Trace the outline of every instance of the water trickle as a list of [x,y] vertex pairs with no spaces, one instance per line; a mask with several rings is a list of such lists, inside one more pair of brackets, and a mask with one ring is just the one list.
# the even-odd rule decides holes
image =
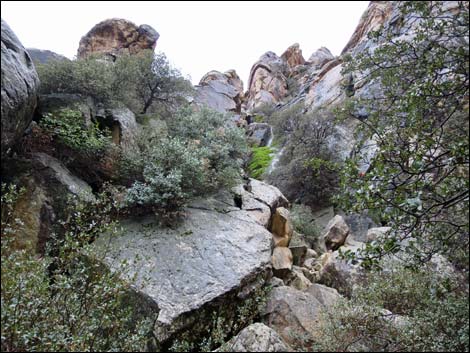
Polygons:
[[268,141],[266,145],[267,147],[271,147],[273,140],[273,129],[271,125],[269,125],[270,132],[270,136]]
[[274,170],[281,157],[284,150],[284,147],[280,149],[280,150],[276,148],[273,148],[273,152],[274,156],[267,170],[267,175],[271,174]]

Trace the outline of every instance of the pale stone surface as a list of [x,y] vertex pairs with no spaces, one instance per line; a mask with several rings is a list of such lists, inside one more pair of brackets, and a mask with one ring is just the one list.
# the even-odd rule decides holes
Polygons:
[[169,228],[158,226],[155,217],[149,217],[121,222],[122,232],[117,236],[105,235],[99,238],[95,244],[98,252],[106,251],[106,264],[114,269],[124,258],[131,264],[126,272],[130,279],[134,274],[133,285],[137,290],[152,299],[159,309],[155,324],[155,336],[164,343],[176,332],[189,329],[195,324],[195,320],[200,323],[209,318],[204,316],[203,306],[215,302],[224,305],[224,300],[235,294],[245,295],[263,282],[270,270],[271,251],[270,242],[271,234],[248,215],[234,211],[238,208],[224,199],[218,200],[210,198],[193,202],[186,210],[186,217],[176,228]]
[[350,231],[343,217],[337,214],[328,224],[325,232],[323,236],[326,246],[328,250],[336,250],[345,243],[347,237]]
[[223,345],[216,351],[233,352],[288,352],[292,351],[291,349],[275,331],[262,323],[254,323],[242,330],[239,334]]

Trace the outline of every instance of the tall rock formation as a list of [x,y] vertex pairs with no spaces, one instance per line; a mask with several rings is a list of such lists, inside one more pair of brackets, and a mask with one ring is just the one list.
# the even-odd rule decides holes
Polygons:
[[295,43],[286,50],[281,56],[282,59],[285,60],[289,68],[293,68],[299,65],[301,65],[305,64],[305,60],[302,54],[302,50],[300,48],[298,43]]
[[241,113],[241,106],[244,100],[243,83],[239,77],[235,70],[230,70],[223,73],[213,70],[204,75],[196,87],[196,95],[195,100],[197,104],[205,105],[220,112],[233,111],[231,112]]
[[32,120],[34,110],[36,106],[39,81],[36,71],[30,56],[14,33],[5,21],[2,18],[1,23],[1,155],[3,159],[8,150],[23,133]]
[[287,63],[273,52],[267,52],[261,56],[259,60],[255,63],[251,69],[248,83],[247,106],[247,110],[251,110],[259,107],[265,104],[276,104],[287,95],[288,87],[286,74],[288,71]]
[[159,36],[158,32],[150,26],[145,24],[138,26],[128,20],[122,19],[109,19],[96,24],[80,41],[77,56],[79,58],[85,58],[93,54],[103,54],[113,59],[117,56],[125,53],[134,54],[147,49],[154,50]]

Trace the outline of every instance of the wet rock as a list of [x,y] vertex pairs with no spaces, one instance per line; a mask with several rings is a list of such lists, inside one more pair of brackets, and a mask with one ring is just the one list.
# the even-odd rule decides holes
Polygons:
[[178,333],[191,330],[193,336],[206,330],[211,318],[211,309],[229,313],[239,301],[246,297],[264,283],[270,272],[271,249],[270,244],[271,234],[247,215],[238,214],[236,218],[229,212],[221,210],[218,205],[226,205],[228,210],[234,209],[223,200],[212,204],[207,199],[193,202],[186,210],[186,216],[178,226],[171,228],[159,226],[154,216],[141,219],[129,219],[121,222],[122,232],[116,236],[105,235],[99,238],[95,244],[98,253],[107,252],[105,263],[113,269],[125,258],[130,264],[127,273],[137,291],[142,292],[154,301],[160,310],[155,320],[154,335],[167,348]]
[[2,159],[6,156],[9,149],[22,135],[31,122],[37,102],[37,94],[39,86],[39,80],[34,65],[30,56],[7,23],[2,18],[1,23],[1,155]]
[[263,147],[268,145],[272,138],[272,129],[270,125],[266,123],[253,123],[249,125],[248,124],[246,132],[248,140],[251,145],[259,147]]

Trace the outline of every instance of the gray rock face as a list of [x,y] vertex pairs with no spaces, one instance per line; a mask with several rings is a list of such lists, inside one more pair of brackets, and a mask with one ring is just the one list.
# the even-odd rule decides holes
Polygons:
[[291,270],[293,265],[293,258],[292,253],[290,249],[286,247],[275,247],[271,259],[274,274],[276,277],[283,278],[287,277]]
[[316,51],[312,54],[308,60],[308,63],[311,65],[316,69],[320,69],[325,63],[334,59],[334,57],[330,51],[325,47],[321,47]]
[[367,232],[366,238],[365,241],[370,242],[375,240],[380,237],[384,237],[391,229],[391,227],[377,227],[375,228],[370,228]]
[[318,324],[319,316],[323,306],[314,296],[306,292],[300,291],[294,288],[286,286],[280,286],[272,289],[269,296],[264,314],[264,321],[268,326],[272,328],[294,349],[302,349],[306,343],[310,343],[314,340],[316,328]]
[[9,149],[23,133],[32,120],[34,110],[36,106],[39,81],[37,74],[30,56],[6,22],[2,18],[1,23],[1,156],[4,157]]
[[67,219],[68,211],[66,207],[68,197],[75,195],[86,201],[94,200],[91,187],[85,182],[74,175],[58,160],[44,153],[34,153],[30,159],[19,158],[2,160],[8,167],[3,170],[2,175],[6,180],[10,180],[17,185],[26,189],[25,193],[21,195],[15,207],[13,218],[20,218],[24,224],[15,234],[15,248],[25,250],[31,253],[44,254],[46,242],[50,239],[51,233],[61,234],[62,228],[57,219]]
[[266,123],[253,123],[249,125],[248,124],[246,133],[251,144],[258,147],[268,146],[272,136],[272,129],[270,125]]
[[336,250],[345,243],[346,239],[349,234],[350,230],[342,216],[336,215],[328,224],[325,232],[323,236],[324,240],[325,240],[325,244],[328,250]]
[[78,94],[56,93],[58,94],[53,94],[39,95],[37,111],[37,115],[43,116],[49,113],[53,113],[65,109],[72,109],[80,111],[83,116],[85,125],[89,125],[96,114],[96,107],[92,97],[84,97]]
[[[320,268],[316,275],[317,282],[319,283],[335,289],[341,294],[347,297],[351,296],[356,285],[362,284],[365,279],[365,272],[358,264],[354,265],[338,258],[338,252],[328,253],[321,256],[318,262]],[[350,246],[349,250],[354,251],[358,249],[360,245]],[[344,250],[349,249],[346,246]]]
[[249,190],[254,196],[258,200],[259,200],[268,205],[273,212],[277,207],[288,207],[289,203],[288,201],[279,189],[273,186],[258,180],[254,179],[250,179],[248,186]]
[[322,304],[327,307],[334,305],[342,296],[338,292],[336,289],[332,288],[316,283],[315,283],[308,287],[307,292],[312,295]]
[[107,251],[106,264],[112,268],[117,266],[124,259],[131,263],[127,273],[137,290],[153,300],[160,309],[155,322],[155,337],[162,342],[170,342],[174,334],[188,329],[196,335],[199,330],[207,330],[206,323],[211,320],[209,307],[230,311],[230,305],[248,295],[258,286],[262,285],[270,272],[271,233],[240,209],[224,200],[206,199],[192,203],[187,209],[185,219],[174,229],[159,227],[156,223],[155,216],[137,220],[129,220],[121,222],[122,232],[117,236],[103,235],[96,243],[96,250],[100,252]]
[[368,238],[367,233],[370,228],[376,227],[376,225],[371,218],[366,215],[368,214],[350,214],[344,217],[345,222],[349,226],[351,233],[352,238],[356,241],[365,242]]
[[216,351],[235,352],[291,352],[292,350],[273,329],[261,323],[256,323],[247,327]]
[[53,61],[59,61],[70,60],[64,56],[48,50],[44,50],[33,48],[27,48],[28,53],[29,53],[31,58],[35,64],[44,64]]
[[58,181],[68,189],[71,193],[80,197],[86,200],[90,201],[94,199],[93,193],[91,188],[88,184],[71,173],[59,160],[44,153],[34,153],[33,159],[45,168],[48,168],[53,171],[56,179]]
[[98,111],[97,116],[98,119],[104,119],[107,123],[111,130],[113,142],[118,145],[121,145],[124,150],[129,149],[135,146],[136,139],[138,128],[134,113],[127,108],[118,108],[102,109]]
[[195,100],[198,105],[205,105],[220,112],[224,112],[231,111],[240,113],[242,103],[244,98],[243,85],[235,70],[230,70],[224,73],[216,71],[211,71],[204,76],[196,87],[196,93]]

